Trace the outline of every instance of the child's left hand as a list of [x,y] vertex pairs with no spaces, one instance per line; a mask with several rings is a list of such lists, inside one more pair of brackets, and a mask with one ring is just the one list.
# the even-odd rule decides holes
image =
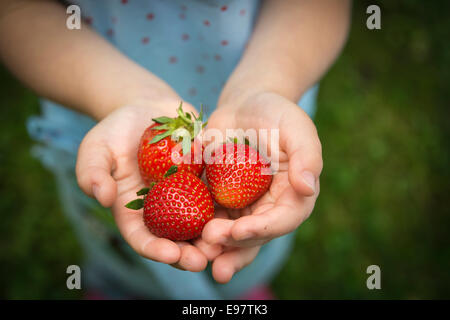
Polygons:
[[[237,105],[230,104],[219,106],[209,119],[208,128],[215,128],[221,130],[224,134],[226,129],[279,129],[280,138],[279,143],[279,171],[275,174],[269,191],[250,207],[240,210],[231,210],[223,208],[217,208],[215,218],[206,225],[201,237],[210,244],[220,244],[225,246],[225,251],[214,259],[212,267],[213,275],[217,282],[225,283],[231,280],[232,276],[241,269],[252,262],[257,255],[261,246],[273,239],[289,233],[296,229],[300,224],[308,218],[314,207],[316,199],[319,193],[319,178],[322,168],[321,146],[314,123],[303,110],[293,103],[277,94],[265,92],[256,94]],[[268,145],[268,153],[275,152]]]

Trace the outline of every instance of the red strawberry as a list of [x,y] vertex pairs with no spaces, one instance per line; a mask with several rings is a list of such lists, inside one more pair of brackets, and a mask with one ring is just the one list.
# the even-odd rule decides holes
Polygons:
[[[145,224],[154,235],[176,241],[183,241],[193,239],[201,235],[204,225],[213,218],[214,212],[214,207],[212,197],[205,184],[196,176],[187,172],[178,172],[170,175],[150,188],[144,188],[136,194],[141,195],[145,195],[145,199],[138,199],[130,202],[125,206],[131,209],[139,209],[143,207],[144,211],[143,215]],[[172,166],[166,174],[170,174],[172,170],[176,170],[176,166]]]
[[217,203],[225,207],[238,209],[243,208],[251,204],[261,197],[269,188],[272,180],[270,172],[270,163],[262,161],[262,157],[259,152],[247,144],[239,144],[235,143],[225,143],[212,154],[212,161],[206,165],[206,175],[209,186],[214,199]]
[[[179,159],[181,163],[176,163],[180,172],[189,172],[198,176],[202,174],[204,167],[202,156],[203,148],[198,140],[194,139],[200,130],[206,123],[201,126],[203,114],[202,110],[198,118],[183,111],[181,104],[177,111],[179,116],[175,118],[163,117],[152,119],[155,123],[146,129],[142,135],[138,151],[138,163],[141,176],[147,186],[152,182],[157,182],[161,180],[168,169],[175,164],[171,159]],[[189,134],[189,139],[182,136],[182,150],[174,147],[179,144],[170,137],[174,134],[179,135],[185,133]],[[194,124],[195,121],[201,125],[197,129]],[[194,144],[197,151],[194,154]]]

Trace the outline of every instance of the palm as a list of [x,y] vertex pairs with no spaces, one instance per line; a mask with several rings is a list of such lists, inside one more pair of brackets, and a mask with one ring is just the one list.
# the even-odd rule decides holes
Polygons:
[[[174,242],[167,239],[157,237],[148,230],[143,221],[143,212],[126,209],[125,204],[136,197],[136,191],[145,186],[140,176],[137,159],[137,152],[142,132],[152,123],[151,118],[167,115],[167,111],[158,108],[142,107],[124,107],[111,114],[89,132],[80,148],[79,166],[85,166],[90,158],[99,161],[110,162],[110,173],[112,177],[111,183],[114,187],[108,188],[106,181],[103,185],[106,190],[99,200],[104,204],[112,206],[113,215],[119,230],[124,238],[137,253],[149,259],[171,264],[194,271],[200,271],[206,266],[207,258],[199,249],[187,242]],[[184,105],[184,109],[195,111],[192,107]],[[200,243],[200,247],[205,244]]]
[[117,186],[117,196],[112,207],[112,210],[118,227],[124,237],[130,244],[135,242],[138,246],[137,251],[142,254],[146,252],[146,247],[155,237],[148,231],[143,222],[141,211],[135,212],[125,208],[125,204],[136,197],[136,191],[141,189],[144,185],[139,173],[137,158],[137,150],[142,133],[151,122],[152,118],[159,115],[152,114],[152,110],[148,109],[144,111],[141,109],[127,110],[125,109],[109,118],[110,122],[105,127],[105,138],[104,142],[111,152],[115,161],[115,167],[112,174]]
[[208,124],[208,128],[215,128],[225,132],[225,130],[230,128],[247,130],[252,129],[258,130],[261,129],[270,129],[280,130],[279,134],[280,138],[279,144],[281,147],[271,145],[270,141],[266,141],[268,154],[273,154],[278,153],[279,157],[278,164],[278,168],[273,177],[272,183],[268,192],[251,206],[241,210],[227,210],[227,214],[234,218],[245,215],[253,214],[257,215],[277,205],[283,206],[288,205],[296,201],[298,197],[293,187],[289,182],[288,174],[289,160],[286,151],[282,148],[289,143],[289,139],[298,138],[296,135],[297,128],[283,126],[281,123],[285,118],[289,118],[289,111],[301,112],[297,106],[291,104],[290,108],[295,107],[284,113],[280,113],[280,104],[286,104],[286,101],[280,97],[272,97],[274,100],[262,100],[251,102],[237,112],[230,112],[228,108],[219,109],[210,117]]
[[[278,153],[278,168],[274,175],[269,191],[251,206],[240,210],[233,210],[222,208],[216,208],[216,218],[207,224],[203,233],[203,238],[210,243],[219,243],[226,246],[225,251],[221,256],[217,257],[213,265],[213,272],[224,282],[228,281],[234,273],[230,270],[238,270],[252,261],[257,254],[260,246],[274,238],[288,233],[292,231],[309,216],[314,206],[318,193],[319,182],[314,182],[315,186],[311,188],[298,178],[305,168],[319,175],[322,164],[320,152],[320,145],[314,125],[307,115],[296,105],[275,94],[266,94],[246,101],[245,105],[231,106],[224,105],[217,109],[209,119],[208,128],[219,129],[223,134],[228,129],[256,129],[279,130],[279,145],[271,145],[270,138],[265,142],[267,146],[267,153],[272,156]],[[218,270],[228,270],[224,272]]]
[[[252,214],[258,214],[274,206],[276,202],[281,196],[283,194],[283,190],[290,187],[286,170],[288,165],[286,157],[284,154],[280,154],[279,169],[274,175],[269,191],[261,198],[252,205],[243,209],[237,210],[231,210],[224,208],[218,208],[218,214],[215,216],[227,216],[231,218],[237,218],[241,216]],[[250,129],[277,129],[276,123],[262,115],[255,116],[254,110],[246,109],[252,116],[247,117],[245,113],[240,113],[237,115],[225,108],[223,109],[218,109],[211,117],[208,122],[208,128],[213,128],[218,129],[223,132],[228,129],[243,129],[244,131]],[[271,146],[269,144],[267,152],[271,155]]]

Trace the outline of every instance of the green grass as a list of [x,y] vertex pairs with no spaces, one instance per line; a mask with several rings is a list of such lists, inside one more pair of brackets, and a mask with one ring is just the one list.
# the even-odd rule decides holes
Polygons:
[[[450,27],[449,21],[439,17],[439,11],[446,12],[446,8],[437,5],[422,7],[417,2],[406,5],[406,1],[400,1],[402,5],[389,3],[390,7],[382,7],[382,31],[370,31],[365,28],[364,4],[355,8],[352,28],[348,44],[340,58],[322,82],[316,121],[323,145],[324,169],[321,181],[321,193],[312,217],[301,226],[297,235],[295,251],[274,283],[279,298],[427,298],[450,297],[450,256],[448,230],[450,221],[447,203],[449,172],[448,128],[448,93],[445,88],[450,79],[449,71],[444,66],[450,63],[449,48],[442,33]],[[372,264],[380,265],[382,275],[382,291],[366,289],[366,267]]]
[[52,174],[46,171],[39,162],[31,156],[30,149],[33,144],[26,131],[25,122],[28,116],[39,113],[38,101],[35,96],[21,86],[8,74],[3,69],[0,73],[0,82],[2,90],[0,96],[1,116],[0,123],[0,211],[2,220],[0,224],[0,297],[14,299],[49,298],[72,298],[79,297],[79,292],[66,290],[66,269],[69,264],[81,264],[81,252],[70,225],[63,215]]
[[[294,251],[273,284],[276,295],[284,299],[329,298],[450,298],[450,257],[448,229],[450,225],[448,205],[449,173],[448,123],[450,94],[447,88],[450,81],[450,47],[447,40],[450,23],[441,13],[449,12],[450,6],[447,2],[404,1],[384,2],[382,9],[382,31],[370,31],[365,28],[365,8],[373,2],[363,1],[355,4],[352,28],[348,43],[342,55],[321,83],[316,121],[323,145],[324,169],[321,181],[321,193],[313,215],[299,228]],[[78,298],[82,293],[66,290],[66,266],[81,263],[82,254],[71,227],[63,215],[52,176],[30,154],[31,143],[24,125],[27,117],[39,112],[37,98],[17,82],[5,71],[1,69],[0,116],[0,209],[2,220],[0,227],[0,298]],[[380,265],[382,274],[382,290],[369,291],[366,287],[366,267],[372,264]]]

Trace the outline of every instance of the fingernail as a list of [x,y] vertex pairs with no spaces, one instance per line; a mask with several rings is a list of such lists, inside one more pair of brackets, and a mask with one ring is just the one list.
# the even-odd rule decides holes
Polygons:
[[307,171],[303,171],[302,174],[303,180],[315,193],[315,177],[311,172]]
[[96,184],[95,183],[92,187],[92,191],[95,198],[98,200],[99,189],[100,189],[98,185]]

